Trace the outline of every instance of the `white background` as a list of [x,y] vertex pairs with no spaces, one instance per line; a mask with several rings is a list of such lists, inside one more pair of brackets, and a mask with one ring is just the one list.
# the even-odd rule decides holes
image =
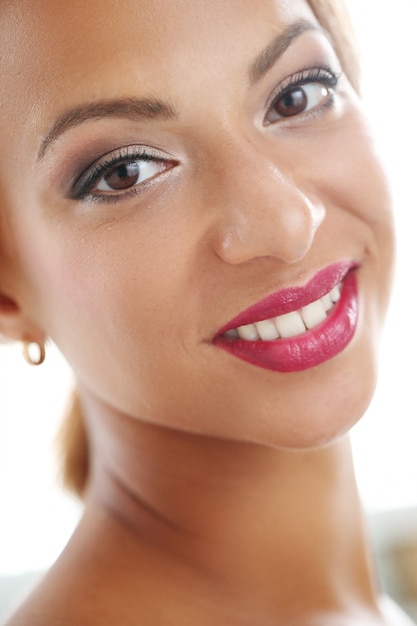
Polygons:
[[[416,40],[417,0],[398,0],[394,3],[377,0],[349,0],[363,54],[364,78],[364,99],[381,144],[393,182],[398,235],[398,262],[394,296],[382,349],[380,382],[374,401],[366,416],[353,432],[354,451],[358,481],[365,507],[369,512],[417,505],[417,431],[415,425],[417,414],[417,369],[416,364],[417,342],[414,320],[416,299],[415,290],[417,206],[415,189],[417,177],[416,141],[417,137]],[[81,508],[75,500],[61,492],[56,483],[52,441],[67,397],[71,377],[68,368],[56,350],[49,348],[46,363],[40,368],[32,368],[24,364],[17,346],[2,346],[0,353],[0,575],[47,567],[57,556],[76,523]]]

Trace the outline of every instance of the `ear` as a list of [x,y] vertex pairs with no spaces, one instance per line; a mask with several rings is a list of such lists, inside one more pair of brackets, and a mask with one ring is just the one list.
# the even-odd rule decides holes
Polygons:
[[0,214],[0,334],[7,339],[18,341],[25,341],[43,344],[46,338],[43,331],[36,322],[32,312],[25,284],[18,260],[19,256],[15,247],[16,243],[9,223],[8,214],[10,207],[3,211],[3,198],[0,192],[0,206],[2,210]]
[[16,300],[0,290],[0,334],[6,338],[17,341],[28,341],[40,343],[45,343],[45,335],[41,329],[25,314],[24,314]]

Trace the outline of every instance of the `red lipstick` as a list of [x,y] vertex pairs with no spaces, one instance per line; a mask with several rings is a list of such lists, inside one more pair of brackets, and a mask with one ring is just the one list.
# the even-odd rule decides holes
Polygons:
[[[218,331],[213,343],[236,357],[254,365],[278,372],[293,372],[305,370],[318,365],[334,357],[348,345],[353,337],[357,326],[359,310],[357,280],[354,270],[355,264],[347,260],[320,270],[306,285],[286,288],[268,296],[239,314]],[[337,285],[342,286],[340,299],[329,312],[327,318],[315,327],[291,338],[281,338],[271,341],[250,341],[225,335],[226,332],[244,325],[252,324],[298,310],[318,300],[327,294]]]

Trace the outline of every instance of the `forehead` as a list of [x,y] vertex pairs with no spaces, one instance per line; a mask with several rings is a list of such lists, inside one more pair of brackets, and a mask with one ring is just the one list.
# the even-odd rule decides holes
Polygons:
[[221,80],[235,80],[235,72],[246,71],[249,63],[278,32],[298,19],[315,20],[306,0],[158,0],[26,0],[0,0],[0,75],[2,103],[1,135],[13,134],[16,139],[16,129],[30,141],[30,135],[43,134],[58,113],[77,104],[101,99],[143,94],[176,100],[192,95],[192,88],[198,88],[199,97],[204,97],[204,88],[210,96],[214,91],[225,92]]
[[0,19],[2,59],[7,59],[7,68],[1,67],[2,75],[8,74],[17,80],[23,78],[40,83],[48,78],[55,81],[54,88],[64,90],[70,86],[75,92],[86,76],[91,82],[93,92],[101,82],[100,71],[116,68],[119,75],[128,67],[136,66],[138,78],[145,73],[157,82],[159,77],[167,78],[177,66],[181,71],[173,77],[180,81],[184,68],[203,63],[206,69],[236,55],[242,56],[242,48],[255,51],[265,42],[265,37],[271,36],[298,17],[313,18],[305,0],[200,0],[88,0],[19,0],[19,2],[0,2]]

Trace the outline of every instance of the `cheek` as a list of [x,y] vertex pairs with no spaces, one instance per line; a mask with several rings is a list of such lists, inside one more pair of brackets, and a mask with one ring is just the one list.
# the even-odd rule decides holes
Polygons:
[[339,192],[339,198],[344,195],[348,210],[373,228],[383,228],[392,231],[392,198],[389,182],[369,126],[361,111],[357,110],[353,115],[353,119],[343,130],[342,140],[332,146],[326,157],[329,164],[329,173],[335,193]]
[[[170,245],[161,228],[156,238],[140,236],[136,229],[126,223],[107,229],[77,235],[68,231],[61,237],[56,229],[39,230],[36,234],[23,233],[20,238],[25,264],[25,272],[31,295],[31,303],[47,333],[62,351],[78,377],[99,395],[107,394],[106,400],[130,411],[140,411],[141,400],[158,380],[159,388],[165,372],[175,368],[175,353],[182,349],[178,346],[184,333],[184,296],[190,265],[184,242],[180,250],[177,244],[182,239],[173,235]],[[124,397],[129,405],[121,406]]]
[[329,230],[340,244],[351,239],[364,244],[368,253],[382,260],[387,269],[392,262],[394,247],[394,230],[392,208],[393,203],[389,181],[380,157],[377,152],[369,127],[360,109],[354,109],[340,127],[337,133],[332,133],[329,140],[321,143],[320,152],[315,148],[315,154],[310,157],[314,167],[308,172],[308,167],[301,173],[307,183],[307,193],[314,195],[325,205],[327,212],[327,223]]
[[[74,328],[90,332],[97,328],[106,333],[106,341],[117,335],[120,342],[120,334],[127,331],[135,333],[140,337],[149,337],[149,328],[152,321],[160,321],[170,311],[174,279],[171,272],[165,271],[160,263],[149,263],[146,256],[138,249],[130,252],[126,250],[126,241],[117,246],[117,238],[109,246],[101,245],[86,253],[73,248],[66,253],[65,249],[56,250],[55,267],[47,269],[44,276],[45,280],[43,287],[46,292],[45,298],[54,299],[54,307],[45,309],[45,317],[52,310],[48,323],[60,335],[66,332],[65,320],[72,319]],[[57,309],[62,311],[63,318],[57,315]],[[170,276],[172,283],[167,282]]]

